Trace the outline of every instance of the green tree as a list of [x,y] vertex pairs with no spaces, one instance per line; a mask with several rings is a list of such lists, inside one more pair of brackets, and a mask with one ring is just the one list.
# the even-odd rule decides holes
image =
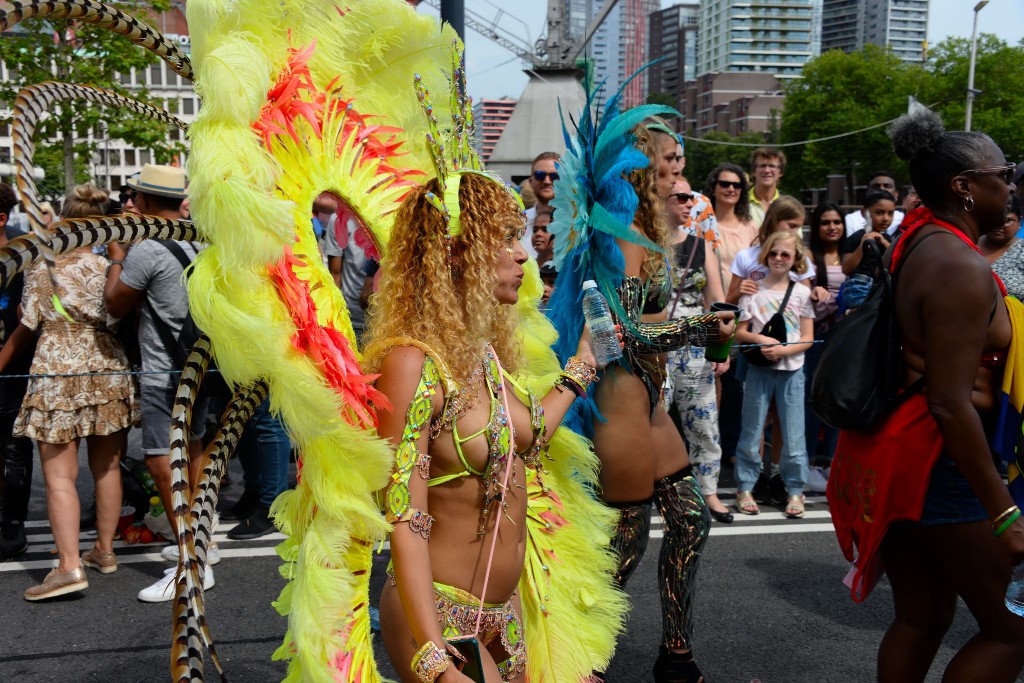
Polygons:
[[[803,68],[803,77],[788,83],[780,133],[781,142],[790,143],[842,134],[885,122],[907,111],[908,96],[914,96],[928,104],[933,79],[932,74],[920,65],[906,63],[880,47],[868,45],[864,50],[848,54],[837,51],[830,51],[808,62]],[[855,135],[786,148],[789,165],[783,182],[787,187],[806,188],[823,186],[829,173],[843,173],[851,187],[866,181],[866,175],[879,168],[891,169],[902,180],[906,178],[906,165],[895,159],[883,125]]]
[[[156,56],[108,30],[75,20],[26,20],[0,38],[0,57],[7,65],[9,78],[0,84],[0,99],[11,104],[22,87],[50,80],[99,87],[151,103],[144,91],[131,91],[120,83],[118,74],[146,68],[157,60]],[[92,158],[101,138],[121,139],[134,146],[153,149],[159,157],[167,157],[181,146],[169,143],[165,124],[141,119],[134,113],[77,100],[60,103],[37,127],[35,140],[37,153],[34,163],[43,167],[46,177],[39,187],[42,198],[53,198],[62,194],[64,189],[88,178]],[[148,23],[149,18],[141,4],[114,5]],[[167,9],[165,1],[148,4],[155,12]],[[93,142],[86,139],[89,131],[95,133]]]
[[[1008,159],[1015,162],[1024,159],[1024,130],[1020,125],[1020,117],[1024,110],[1024,71],[1019,67],[1024,61],[1024,41],[1013,47],[991,34],[981,34],[978,39],[975,76],[975,89],[980,91],[975,98],[972,111],[972,130],[986,133],[1001,146]],[[965,38],[949,38],[936,46],[930,53],[928,67],[934,74],[933,100],[942,102],[934,108],[941,114],[948,130],[962,130],[964,126],[970,50],[970,41]]]

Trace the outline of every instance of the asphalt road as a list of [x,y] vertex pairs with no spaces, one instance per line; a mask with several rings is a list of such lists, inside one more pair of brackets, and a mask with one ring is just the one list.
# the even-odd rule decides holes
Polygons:
[[[805,520],[791,521],[768,509],[755,519],[743,518],[730,526],[715,524],[700,568],[694,649],[708,683],[785,683],[872,682],[876,647],[893,614],[888,584],[883,580],[866,604],[854,605],[841,581],[848,568],[836,544],[824,501],[812,498]],[[159,545],[119,547],[120,570],[108,576],[89,570],[90,588],[84,592],[38,604],[22,600],[23,590],[44,577],[51,563],[52,538],[46,521],[44,491],[37,471],[30,517],[30,553],[0,564],[0,682],[96,681],[134,683],[169,680],[170,603],[148,604],[137,601],[136,592],[161,576],[168,564],[159,558]],[[284,634],[285,623],[271,605],[283,585],[273,547],[282,537],[277,534],[254,541],[232,542],[223,537],[227,527],[218,531],[222,562],[215,567],[216,586],[206,593],[208,621],[229,678],[236,682],[278,681],[285,676],[285,664],[271,660]],[[655,524],[648,552],[629,585],[634,607],[607,677],[613,683],[648,682],[660,635],[660,610],[655,585],[661,526]],[[943,666],[974,632],[974,621],[961,603],[955,622],[946,638],[927,681],[939,683]],[[91,477],[83,466],[78,484],[84,501],[91,500]],[[378,591],[387,559],[385,552],[374,566]],[[222,492],[227,502],[241,494],[237,483]],[[380,651],[383,673],[394,675]],[[207,663],[208,680],[217,680],[211,663]],[[83,532],[83,549],[87,548],[91,532]],[[237,465],[233,465],[234,480],[241,481]]]

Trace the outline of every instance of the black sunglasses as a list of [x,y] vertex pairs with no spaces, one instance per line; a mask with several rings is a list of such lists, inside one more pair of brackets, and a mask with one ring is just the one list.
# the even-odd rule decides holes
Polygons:
[[552,182],[559,180],[559,174],[556,172],[547,172],[542,170],[538,170],[533,172],[532,176],[536,181],[540,182],[544,182],[546,178],[550,178]]
[[969,169],[961,172],[961,174],[994,175],[1001,176],[1004,181],[1007,185],[1012,184],[1016,168],[1016,164],[1009,164],[1005,166],[992,167],[977,169]]
[[740,181],[730,181],[718,179],[717,184],[720,188],[725,189],[732,188],[738,190],[743,190],[743,183]]
[[696,195],[692,193],[678,192],[680,193],[673,193],[668,196],[675,197],[678,201],[683,203],[696,200]]

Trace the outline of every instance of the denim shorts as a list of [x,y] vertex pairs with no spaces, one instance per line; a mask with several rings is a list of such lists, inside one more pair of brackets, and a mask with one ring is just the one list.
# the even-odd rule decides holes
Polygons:
[[[142,449],[145,456],[167,455],[170,451],[170,436],[171,414],[177,387],[168,387],[141,385],[141,418],[143,435],[142,442]],[[200,440],[204,436],[206,427],[206,415],[209,405],[209,397],[201,393],[193,406],[190,441]]]
[[943,450],[933,468],[920,522],[921,526],[928,526],[976,522],[988,519],[988,514],[951,457]]

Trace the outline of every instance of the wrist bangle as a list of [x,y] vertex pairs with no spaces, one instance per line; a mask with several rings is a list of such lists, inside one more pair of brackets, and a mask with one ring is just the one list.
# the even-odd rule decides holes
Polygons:
[[596,380],[597,376],[596,368],[577,357],[574,356],[569,358],[563,371],[562,376],[566,377],[575,382],[585,391],[588,386]]
[[992,521],[993,528],[1000,524],[1000,522],[1013,512],[1013,511],[1018,509],[1018,505],[1013,505],[1007,509]]
[[427,641],[413,656],[410,666],[412,671],[422,683],[432,683],[447,669],[450,663],[450,658],[446,651],[437,646],[433,641]]
[[1019,509],[1016,509],[998,528],[994,530],[993,534],[997,537],[1001,536],[1016,520],[1020,518],[1022,513]]

